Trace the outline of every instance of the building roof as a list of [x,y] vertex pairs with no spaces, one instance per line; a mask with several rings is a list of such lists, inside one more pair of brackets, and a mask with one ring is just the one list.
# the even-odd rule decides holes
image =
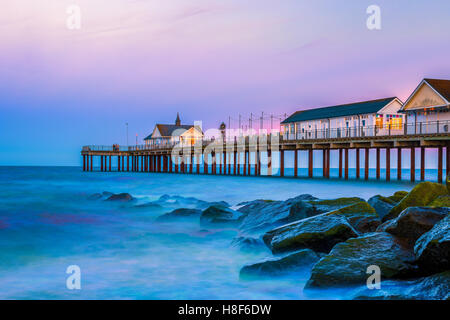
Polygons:
[[377,113],[387,105],[397,98],[395,97],[388,98],[374,100],[341,105],[318,108],[298,111],[293,114],[283,121],[282,124],[290,123],[294,122],[314,120],[356,115],[360,114],[364,114]]
[[426,82],[442,96],[448,102],[450,102],[450,80],[432,79],[427,79],[427,78],[423,80]]
[[[162,137],[171,137],[174,132],[175,131],[179,129],[185,130],[179,134],[177,135],[179,135],[185,131],[190,129],[196,126],[192,125],[181,125],[163,124],[156,124],[156,127],[160,133]],[[143,140],[148,140],[152,138],[152,133]]]

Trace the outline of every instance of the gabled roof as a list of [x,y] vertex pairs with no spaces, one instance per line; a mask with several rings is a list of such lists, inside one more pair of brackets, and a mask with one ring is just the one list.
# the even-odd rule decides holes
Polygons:
[[432,79],[427,79],[427,78],[423,80],[426,82],[442,96],[448,102],[450,102],[450,80]]
[[[201,129],[197,126],[191,125],[181,125],[161,124],[156,124],[156,127],[160,133],[162,137],[171,137],[173,133],[177,130],[181,129],[179,134],[176,135],[179,135],[195,126],[201,133]],[[148,135],[144,140],[148,140],[152,138],[152,134]]]
[[361,114],[377,113],[387,105],[398,98],[394,97],[391,97],[389,98],[379,99],[375,100],[353,103],[341,105],[318,108],[299,111],[296,112],[283,121],[282,124],[294,122],[314,120],[321,119],[325,119],[345,116],[349,116]]
[[423,85],[427,85],[433,89],[445,102],[450,103],[450,80],[446,80],[436,79],[424,78],[420,83],[413,92],[408,98],[403,105],[400,111],[401,112],[406,112],[405,108],[413,97],[414,97],[419,90]]

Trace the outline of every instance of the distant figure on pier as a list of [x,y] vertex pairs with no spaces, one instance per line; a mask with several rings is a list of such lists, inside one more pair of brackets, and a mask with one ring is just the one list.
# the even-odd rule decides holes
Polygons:
[[172,145],[179,142],[186,143],[190,145],[194,145],[198,140],[202,140],[203,136],[202,128],[200,126],[192,125],[182,125],[179,114],[178,112],[174,125],[168,124],[156,124],[151,134],[144,139],[146,146],[159,146]]

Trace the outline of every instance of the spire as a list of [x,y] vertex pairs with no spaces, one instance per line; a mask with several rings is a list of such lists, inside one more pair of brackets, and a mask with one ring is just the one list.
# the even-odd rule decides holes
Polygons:
[[177,117],[175,123],[176,126],[180,126],[181,124],[181,122],[178,111],[177,113]]

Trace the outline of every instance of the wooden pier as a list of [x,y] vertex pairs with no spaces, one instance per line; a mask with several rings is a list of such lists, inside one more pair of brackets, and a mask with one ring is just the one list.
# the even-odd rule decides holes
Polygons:
[[[84,171],[93,171],[94,165],[94,158],[101,163],[95,167],[102,171],[111,171],[113,158],[117,164],[115,170],[121,172],[153,172],[168,173],[259,176],[262,168],[261,155],[264,151],[267,155],[267,175],[272,177],[272,157],[275,153],[279,153],[279,176],[285,176],[285,153],[294,152],[294,177],[298,177],[299,160],[299,152],[307,152],[307,163],[303,163],[300,167],[308,167],[308,177],[313,178],[314,151],[322,150],[322,178],[330,178],[330,162],[332,150],[338,150],[339,172],[339,178],[349,179],[349,151],[356,150],[356,179],[369,179],[370,150],[374,149],[376,154],[376,179],[381,179],[381,150],[385,150],[385,162],[386,180],[391,181],[391,151],[396,149],[397,159],[397,180],[401,180],[403,172],[409,169],[411,182],[417,181],[415,173],[416,168],[415,155],[417,149],[420,153],[420,180],[425,180],[426,148],[437,149],[437,181],[443,182],[443,165],[445,156],[446,172],[450,173],[450,134],[447,129],[449,124],[442,123],[432,126],[426,123],[420,123],[420,131],[405,127],[394,131],[389,128],[385,130],[373,130],[374,135],[360,134],[360,130],[330,138],[330,132],[319,132],[315,131],[313,135],[303,134],[299,136],[280,135],[275,138],[271,135],[265,137],[266,144],[250,141],[262,141],[245,136],[244,143],[240,143],[236,137],[225,142],[210,141],[201,141],[195,145],[183,145],[175,158],[173,154],[174,144],[151,146],[134,146],[130,147],[108,146],[84,146],[81,152]],[[402,168],[402,155],[405,150],[410,150],[410,168]],[[361,178],[361,157],[364,157],[364,174]],[[424,132],[423,127],[434,127],[438,129]],[[215,144],[212,152],[205,154],[210,149],[211,143]]]

